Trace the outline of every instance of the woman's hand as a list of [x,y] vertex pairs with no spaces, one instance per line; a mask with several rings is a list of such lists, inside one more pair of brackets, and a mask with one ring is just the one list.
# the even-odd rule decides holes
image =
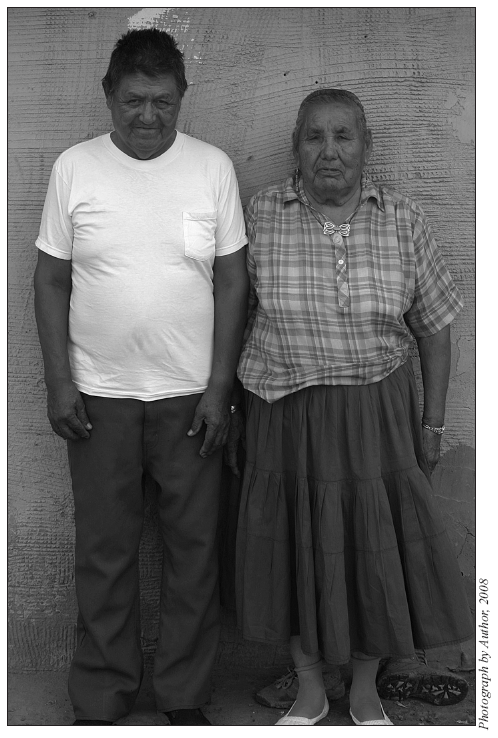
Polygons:
[[229,466],[235,476],[240,478],[240,472],[237,463],[237,455],[239,440],[244,448],[245,448],[245,420],[244,415],[240,409],[231,414],[227,440],[224,448],[223,455],[225,464]]
[[425,428],[422,428],[423,440],[423,448],[427,463],[431,474],[435,468],[440,458],[440,448],[441,436]]

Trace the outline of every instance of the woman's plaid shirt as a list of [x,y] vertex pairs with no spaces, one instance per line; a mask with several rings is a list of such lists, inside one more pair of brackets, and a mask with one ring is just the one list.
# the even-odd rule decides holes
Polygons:
[[427,336],[439,331],[457,315],[463,303],[443,261],[423,212],[414,201],[392,190],[376,185],[364,175],[360,205],[351,221],[351,233],[337,245],[323,231],[323,216],[320,223],[300,184],[294,189],[292,180],[264,189],[251,199],[246,211],[248,245],[248,267],[251,283],[249,319],[237,375],[245,387],[269,402],[310,385],[323,384],[366,384],[380,381],[406,361],[413,338]]

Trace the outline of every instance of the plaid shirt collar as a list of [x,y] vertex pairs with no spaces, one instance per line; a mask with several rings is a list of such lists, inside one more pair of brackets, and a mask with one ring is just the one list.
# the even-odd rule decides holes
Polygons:
[[[361,192],[360,205],[364,204],[367,200],[371,198],[375,199],[380,210],[385,211],[384,202],[382,193],[380,189],[369,177],[364,171],[361,180]],[[302,177],[300,177],[297,183],[297,189],[295,186],[295,177],[290,177],[286,180],[283,195],[283,202],[286,203],[296,199],[311,207],[308,199],[305,193],[302,181]]]

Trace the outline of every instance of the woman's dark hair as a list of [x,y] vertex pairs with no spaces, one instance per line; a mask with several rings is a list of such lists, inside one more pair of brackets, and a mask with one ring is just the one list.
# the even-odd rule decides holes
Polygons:
[[175,39],[167,33],[158,29],[146,29],[132,30],[123,35],[116,43],[110,59],[108,70],[102,81],[102,85],[107,98],[116,90],[123,76],[140,73],[150,77],[156,77],[167,74],[173,74],[180,97],[182,98],[188,86],[186,81],[183,54],[178,48]]
[[292,138],[293,153],[296,156],[298,152],[300,133],[309,107],[316,104],[339,103],[346,104],[355,110],[359,126],[366,141],[368,131],[364,108],[358,97],[351,92],[347,90],[331,88],[325,88],[314,91],[305,98],[300,105]]

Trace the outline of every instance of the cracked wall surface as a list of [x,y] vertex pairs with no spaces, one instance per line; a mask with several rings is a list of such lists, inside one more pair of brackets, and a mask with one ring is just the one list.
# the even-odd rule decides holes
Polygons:
[[[464,298],[465,308],[452,325],[453,354],[442,462],[435,475],[435,487],[469,592],[474,584],[473,551],[474,284],[474,13],[472,8],[224,8],[109,8],[20,7],[9,9],[9,334],[9,420],[10,636],[12,669],[65,669],[74,646],[73,509],[64,443],[52,433],[46,418],[42,362],[34,323],[32,278],[36,257],[34,245],[51,168],[56,157],[69,146],[109,131],[111,122],[100,85],[115,39],[129,28],[150,24],[173,32],[185,54],[189,86],[179,119],[179,129],[223,148],[234,161],[244,205],[259,188],[282,179],[292,168],[290,138],[299,103],[313,88],[337,85],[354,91],[363,101],[374,138],[374,152],[368,167],[373,177],[417,199],[429,217],[441,249]],[[148,485],[146,523],[141,550],[143,637],[146,653],[155,650],[160,553],[154,508],[154,486]],[[230,606],[236,491],[233,480],[225,477],[223,488],[222,549],[224,599]],[[271,649],[243,644],[227,608],[220,656],[264,664],[277,658]]]

